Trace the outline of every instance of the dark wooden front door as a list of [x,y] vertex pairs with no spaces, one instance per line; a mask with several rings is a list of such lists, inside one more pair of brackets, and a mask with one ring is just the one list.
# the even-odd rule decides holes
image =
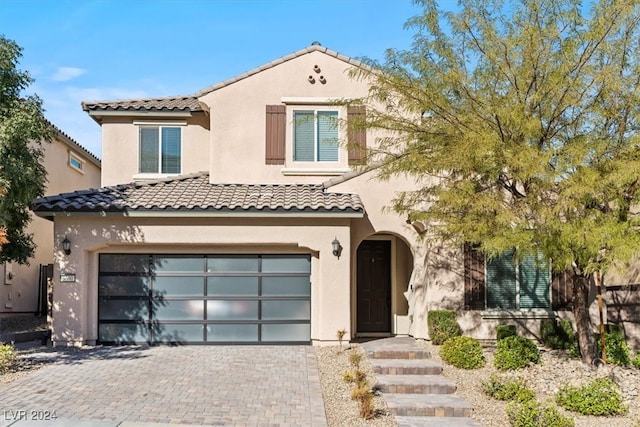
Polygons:
[[368,240],[362,242],[357,251],[357,333],[390,333],[391,285],[391,271],[390,262],[391,242],[382,240]]

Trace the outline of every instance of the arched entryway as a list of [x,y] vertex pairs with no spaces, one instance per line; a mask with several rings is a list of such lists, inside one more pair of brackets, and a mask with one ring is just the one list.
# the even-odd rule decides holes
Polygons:
[[403,239],[391,234],[375,234],[360,242],[357,248],[355,256],[355,328],[357,336],[385,336],[408,333],[408,306],[404,293],[408,288],[413,266],[413,257],[410,249]]

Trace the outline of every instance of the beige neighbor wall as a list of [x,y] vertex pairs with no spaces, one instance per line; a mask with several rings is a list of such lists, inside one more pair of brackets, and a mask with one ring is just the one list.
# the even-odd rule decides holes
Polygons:
[[[29,259],[29,265],[20,265],[16,263],[7,263],[3,264],[0,288],[0,317],[24,314],[33,314],[38,310],[39,278],[39,264],[51,264],[53,260],[53,223],[31,214],[32,220],[26,231],[33,234],[36,247],[34,257]],[[71,191],[82,188],[96,188],[100,186],[100,169],[97,159],[89,157],[84,150],[78,149],[76,144],[63,135],[59,135],[51,142],[43,142],[42,146],[44,153],[44,166],[47,172],[47,181],[45,194],[54,194]],[[83,170],[79,171],[69,165],[70,153],[83,162]],[[9,271],[13,277],[9,280]]]
[[[350,219],[256,218],[144,218],[85,216],[75,216],[57,217],[55,223],[55,241],[59,242],[66,234],[72,245],[70,256],[65,255],[59,244],[55,247],[53,326],[52,342],[58,346],[72,346],[95,343],[97,336],[97,308],[98,256],[102,253],[155,253],[164,254],[197,253],[239,253],[303,253],[312,255],[311,336],[314,343],[335,342],[337,330],[345,328],[350,335],[349,302],[349,264],[343,256],[339,259],[332,254],[331,242],[335,236],[341,241],[346,253],[350,253]],[[75,274],[75,282],[60,282],[60,273]]]
[[[211,107],[211,140],[210,169],[212,182],[225,183],[319,183],[331,176],[338,175],[349,171],[346,147],[341,147],[338,162],[315,163],[293,162],[292,146],[293,128],[292,111],[316,108],[321,109],[338,109],[340,119],[346,119],[346,108],[333,106],[329,100],[367,96],[367,85],[348,76],[349,64],[341,60],[318,51],[314,51],[279,64],[202,96],[198,99]],[[287,107],[287,121],[286,129],[287,149],[285,165],[265,165],[266,105],[283,105],[283,101]],[[340,141],[346,142],[346,129],[339,129]],[[315,84],[310,84],[307,79],[311,75],[315,77]],[[238,171],[238,163],[250,166]],[[327,82],[323,85],[319,80],[321,74]],[[316,64],[321,69],[317,74],[313,69]]]
[[147,179],[156,179],[168,176],[158,174],[144,177],[139,174],[139,126],[133,123],[163,124],[168,125],[186,122],[186,126],[179,126],[183,129],[181,144],[181,174],[207,171],[209,166],[209,118],[203,112],[188,118],[180,117],[171,118],[167,116],[157,117],[111,117],[105,116],[102,120],[102,186],[109,186]]

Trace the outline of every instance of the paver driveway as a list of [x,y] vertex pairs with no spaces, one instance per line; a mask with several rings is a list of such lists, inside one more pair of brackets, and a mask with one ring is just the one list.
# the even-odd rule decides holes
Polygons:
[[[54,362],[7,384],[0,384],[0,417],[9,418],[18,411],[54,411],[59,418],[218,425],[284,425],[325,426],[326,422],[314,347],[304,346],[197,346],[173,347],[155,347],[101,347],[90,349],[47,352],[35,356],[54,358]],[[0,419],[0,426],[8,422]]]

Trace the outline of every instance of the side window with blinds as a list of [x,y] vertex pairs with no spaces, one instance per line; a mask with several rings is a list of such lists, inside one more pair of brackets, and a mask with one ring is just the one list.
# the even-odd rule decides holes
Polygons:
[[145,126],[140,128],[139,137],[139,173],[164,174],[177,174],[181,173],[181,127],[149,127]]

